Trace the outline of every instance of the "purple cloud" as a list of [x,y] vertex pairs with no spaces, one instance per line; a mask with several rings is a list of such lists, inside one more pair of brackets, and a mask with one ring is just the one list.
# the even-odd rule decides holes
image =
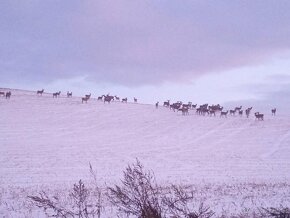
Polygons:
[[113,0],[80,2],[72,0],[50,1],[30,0],[32,1],[7,1],[1,2],[0,13],[0,77],[2,81],[46,82],[85,75],[89,80],[97,82],[107,82],[130,86],[153,84],[157,84],[168,81],[186,81],[203,74],[221,71],[248,65],[260,64],[277,54],[289,50],[290,46],[290,1],[243,1],[239,2],[225,1],[217,3],[213,1],[118,1]]

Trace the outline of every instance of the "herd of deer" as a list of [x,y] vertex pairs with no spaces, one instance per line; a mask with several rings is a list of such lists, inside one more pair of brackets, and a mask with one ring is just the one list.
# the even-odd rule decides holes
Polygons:
[[[98,97],[97,100],[99,101],[103,101],[104,103],[108,102],[109,103],[112,101],[120,101],[120,98],[119,97],[115,95],[116,96],[112,96],[108,94],[107,95],[103,95]],[[81,98],[82,102],[83,103],[87,103],[91,96],[91,92],[89,95],[85,95],[85,96]],[[53,93],[52,94],[53,98],[56,98],[60,96],[61,92],[61,91]],[[37,91],[37,95],[41,95],[44,93],[44,89]],[[67,98],[72,97],[72,92],[67,92]],[[123,98],[121,101],[123,103],[127,103],[128,99],[127,98]],[[134,103],[137,103],[138,99],[134,97]]]
[[[188,115],[189,114],[189,110],[196,110],[196,114],[205,116],[206,114],[210,116],[216,116],[216,113],[220,112],[220,117],[225,117],[225,119],[230,111],[230,116],[235,116],[238,112],[239,116],[243,116],[243,113],[242,106],[236,107],[232,110],[223,111],[223,106],[222,108],[219,104],[210,106],[207,104],[200,105],[197,109],[197,104],[192,104],[192,102],[188,102],[188,104],[184,104],[180,101],[170,104],[170,103],[169,99],[163,103],[163,107],[167,107],[171,110],[176,111],[181,111],[183,116],[184,115]],[[255,113],[255,118],[258,120],[264,120],[264,114],[262,114],[258,112]],[[245,109],[246,118],[247,117],[248,118],[252,109],[252,107]],[[275,108],[271,110],[273,116],[277,115],[276,114],[276,108]],[[158,101],[155,105],[156,108],[158,108],[159,103]]]
[[[223,106],[222,108],[219,104],[210,106],[207,104],[200,105],[197,109],[197,104],[192,104],[192,102],[188,102],[187,104],[184,104],[180,101],[170,104],[170,103],[169,99],[163,103],[163,107],[167,107],[171,110],[179,112],[180,111],[183,115],[187,115],[189,114],[189,110],[196,110],[196,114],[205,116],[206,114],[210,116],[216,116],[216,113],[220,112],[220,117],[225,117],[225,119],[230,111],[230,116],[235,116],[238,112],[239,116],[243,116],[243,113],[242,106],[236,107],[235,108],[231,110],[223,111]],[[99,101],[103,101],[104,103],[108,102],[109,103],[112,101],[120,101],[120,99],[118,96],[112,96],[108,94],[107,95],[103,95],[98,97],[97,100]],[[259,120],[264,120],[264,114],[258,113],[260,112],[255,112],[254,114],[256,119]],[[1,91],[0,96],[3,96],[7,98],[5,99],[10,99],[11,95],[11,91],[6,92],[6,93]],[[83,104],[84,103],[88,103],[87,102],[91,97],[91,92],[89,95],[85,95],[85,96],[81,98]],[[246,118],[247,117],[248,118],[252,109],[252,107],[245,109]],[[61,95],[61,91],[58,92],[52,93],[53,98],[57,98]],[[37,91],[37,95],[41,95],[41,97],[44,92],[44,89]],[[276,114],[276,108],[275,108],[271,110],[273,116],[277,115]],[[121,101],[123,103],[127,103],[128,99],[124,97]],[[72,92],[67,92],[67,98],[72,97]],[[155,105],[156,109],[160,105],[158,101]],[[134,97],[134,103],[137,103],[138,99]]]

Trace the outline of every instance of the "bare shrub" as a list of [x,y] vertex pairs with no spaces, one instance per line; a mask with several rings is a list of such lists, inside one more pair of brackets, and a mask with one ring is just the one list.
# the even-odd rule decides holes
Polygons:
[[175,217],[197,218],[208,218],[213,217],[214,213],[209,207],[203,206],[205,205],[201,202],[197,209],[195,209],[195,206],[193,202],[194,198],[194,194],[193,191],[188,191],[184,188],[182,186],[172,185],[168,194],[168,196],[164,197],[163,200],[164,203],[167,207],[171,215]]
[[290,209],[287,207],[280,206],[280,208],[272,208],[274,207],[267,208],[263,208],[260,210],[261,216],[262,217],[266,217],[283,218],[290,218]]
[[97,181],[97,175],[95,171],[94,171],[92,166],[89,162],[90,172],[90,173],[93,178],[94,184],[94,188],[92,192],[92,194],[95,198],[97,202],[96,203],[96,213],[98,217],[99,218],[101,217],[101,212],[103,208],[103,200],[102,191]]
[[40,208],[43,208],[45,213],[48,217],[73,217],[73,213],[62,206],[61,206],[58,198],[54,196],[55,197],[51,198],[44,192],[39,193],[39,196],[28,196],[28,198],[32,200],[35,205]]
[[72,190],[69,194],[69,201],[72,202],[68,205],[64,205],[59,197],[55,196],[50,197],[45,192],[41,192],[38,196],[27,196],[37,207],[44,209],[45,214],[49,217],[83,217],[87,218],[91,217],[95,217],[96,214],[98,214],[98,204],[92,203],[93,202],[90,198],[90,194],[91,194],[90,190],[86,188],[83,182],[80,180],[76,185],[75,183]]
[[136,164],[128,165],[126,169],[123,173],[124,178],[121,181],[121,186],[115,185],[115,187],[108,187],[108,196],[109,200],[112,204],[118,208],[119,212],[124,213],[128,216],[133,215],[140,218],[159,218],[163,217],[161,204],[162,200],[161,195],[161,189],[156,183],[155,177],[153,173],[149,171],[145,171],[143,166],[137,158]]

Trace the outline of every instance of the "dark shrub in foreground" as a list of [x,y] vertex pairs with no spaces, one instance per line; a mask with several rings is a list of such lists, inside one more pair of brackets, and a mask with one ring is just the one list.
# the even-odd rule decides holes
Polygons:
[[108,190],[109,191],[108,196],[111,203],[118,208],[119,212],[124,213],[127,215],[133,215],[137,217],[144,218],[161,218],[163,213],[163,209],[161,203],[162,200],[161,195],[161,189],[156,183],[153,173],[144,171],[142,164],[137,160],[136,164],[129,165],[124,172],[124,177],[121,181],[121,185],[115,185],[115,187],[109,187]]

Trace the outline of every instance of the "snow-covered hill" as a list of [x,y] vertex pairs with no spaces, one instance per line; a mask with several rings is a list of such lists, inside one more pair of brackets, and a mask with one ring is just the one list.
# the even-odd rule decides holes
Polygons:
[[0,181],[2,185],[20,185],[45,184],[69,182],[89,178],[89,161],[97,171],[101,181],[118,181],[126,165],[133,162],[138,158],[146,167],[154,171],[159,181],[166,182],[179,182],[194,183],[202,181],[209,182],[282,182],[290,179],[290,117],[278,113],[276,118],[267,113],[264,121],[255,121],[253,114],[250,118],[240,117],[231,117],[225,118],[196,115],[194,111],[190,111],[190,115],[184,116],[161,106],[158,110],[152,105],[114,102],[110,104],[105,104],[93,98],[87,103],[82,104],[79,97],[68,98],[64,95],[56,99],[50,93],[38,97],[35,92],[12,90],[12,96],[10,100],[0,97],[0,108],[1,112],[0,125]]
[[[250,118],[235,116],[225,118],[196,115],[194,110],[187,117],[160,106],[157,110],[154,105],[114,102],[106,104],[93,98],[82,104],[80,97],[67,98],[65,95],[54,99],[51,94],[46,93],[42,96],[37,96],[35,92],[17,90],[13,90],[10,101],[0,96],[0,214],[4,217],[45,217],[44,213],[27,202],[27,196],[35,194],[44,189],[51,194],[56,194],[64,197],[75,182],[81,179],[91,184],[92,178],[89,172],[89,162],[97,173],[98,184],[104,187],[118,183],[127,164],[134,163],[137,157],[147,169],[153,170],[159,184],[167,187],[169,183],[191,185],[195,193],[196,202],[203,202],[215,211],[215,217],[243,214],[244,217],[250,217],[262,207],[289,205],[290,177],[290,116],[278,114],[275,117],[265,113],[265,121],[256,121],[253,115],[254,107]],[[116,217],[106,202],[106,208],[103,212],[103,217]]]

